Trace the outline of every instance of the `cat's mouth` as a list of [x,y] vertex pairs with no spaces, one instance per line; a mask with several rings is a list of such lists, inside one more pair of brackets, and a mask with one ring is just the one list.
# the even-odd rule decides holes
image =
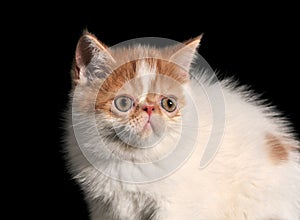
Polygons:
[[148,120],[143,127],[141,132],[141,136],[144,137],[150,137],[154,131],[153,128],[153,126],[150,120]]
[[159,143],[164,135],[165,131],[165,123],[163,123],[161,119],[151,118],[150,120],[146,119],[142,125],[141,123],[139,128],[132,128],[129,126],[117,126],[117,124],[114,128],[115,134],[113,135],[115,140],[117,140],[121,142],[127,146],[129,146],[137,148],[149,148],[153,147]]

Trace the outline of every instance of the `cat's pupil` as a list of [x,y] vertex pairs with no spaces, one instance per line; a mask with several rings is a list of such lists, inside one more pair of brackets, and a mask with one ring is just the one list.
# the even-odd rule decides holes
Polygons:
[[173,104],[172,100],[170,99],[168,99],[167,104],[169,108],[172,108]]
[[124,98],[120,101],[122,102],[120,103],[122,107],[126,107],[128,104],[128,100]]

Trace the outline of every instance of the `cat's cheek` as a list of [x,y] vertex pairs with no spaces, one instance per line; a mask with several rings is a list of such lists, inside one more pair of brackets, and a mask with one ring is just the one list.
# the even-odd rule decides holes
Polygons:
[[181,115],[180,112],[179,108],[178,107],[174,110],[176,111],[170,112],[169,112],[165,110],[162,108],[161,109],[161,110],[166,117],[169,118],[173,118]]
[[162,135],[165,133],[166,125],[168,119],[164,118],[165,117],[159,116],[158,115],[153,117],[150,120],[153,132],[157,135],[161,136]]

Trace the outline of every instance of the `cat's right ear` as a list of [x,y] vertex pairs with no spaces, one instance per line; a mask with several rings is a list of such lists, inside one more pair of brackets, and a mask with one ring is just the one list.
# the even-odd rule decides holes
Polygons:
[[114,60],[110,53],[109,54],[108,48],[105,44],[101,43],[94,35],[86,31],[85,31],[79,40],[77,44],[74,64],[72,70],[72,75],[73,81],[75,85],[80,84],[86,84],[89,80],[93,80],[96,76],[94,72],[95,69],[102,71],[107,71],[108,67]]

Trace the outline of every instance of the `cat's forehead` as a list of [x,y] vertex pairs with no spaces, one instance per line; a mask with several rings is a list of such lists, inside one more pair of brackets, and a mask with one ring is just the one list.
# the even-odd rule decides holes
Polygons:
[[124,82],[122,86],[118,89],[118,93],[128,93],[133,94],[141,97],[147,94],[160,94],[175,93],[181,90],[182,84],[175,76],[177,76],[179,70],[176,70],[175,66],[172,67],[173,64],[168,63],[167,61],[155,59],[141,59],[135,61],[130,65],[126,65],[131,69],[121,70],[123,69],[117,70],[118,74],[115,74],[116,78],[115,80],[120,80],[117,78],[125,73],[128,77]]
[[175,61],[170,59],[172,52],[164,48],[159,48],[142,45],[135,45],[131,47],[117,47],[110,51],[112,55],[115,59],[115,64],[114,69],[116,72],[123,71],[131,71],[132,74],[131,77],[140,77],[141,75],[156,74],[160,74],[165,75],[174,79],[184,84],[187,80],[188,70]]

